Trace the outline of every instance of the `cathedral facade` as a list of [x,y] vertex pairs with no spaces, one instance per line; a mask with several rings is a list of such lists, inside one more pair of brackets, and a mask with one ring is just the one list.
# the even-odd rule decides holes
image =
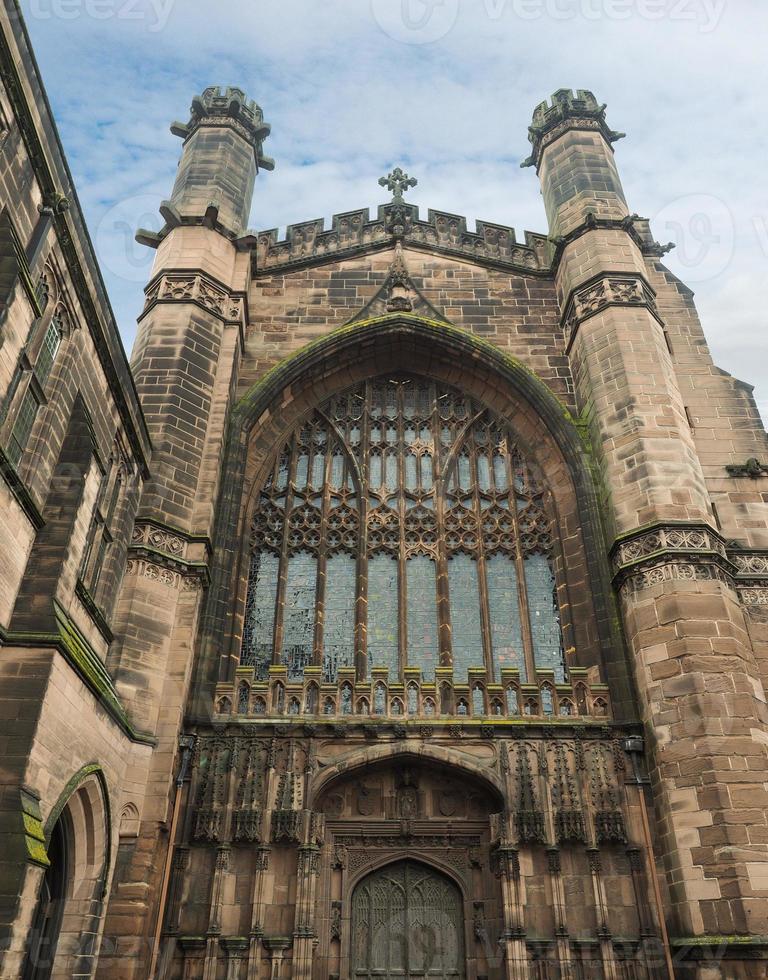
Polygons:
[[549,230],[517,238],[513,228],[420,209],[410,202],[416,181],[398,168],[385,177],[377,215],[360,209],[276,231],[248,231],[251,204],[273,181],[262,109],[237,88],[210,88],[194,98],[188,120],[172,124],[182,155],[159,233],[136,231],[156,256],[130,364],[126,359],[17,4],[7,0],[0,15],[0,840],[0,977],[198,980],[444,980],[765,978],[768,960],[768,445],[750,388],[713,365],[689,290],[663,265],[664,248],[624,199],[605,110],[590,92],[561,90],[535,108],[528,136],[532,195],[541,183]]

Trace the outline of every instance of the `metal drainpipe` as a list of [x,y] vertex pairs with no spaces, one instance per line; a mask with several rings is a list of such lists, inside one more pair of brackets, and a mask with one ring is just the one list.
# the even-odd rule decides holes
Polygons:
[[663,909],[660,886],[653,847],[644,790],[645,780],[638,768],[638,757],[644,753],[645,741],[642,736],[630,736],[624,740],[624,750],[631,758],[635,785],[637,789],[646,854],[651,878],[658,921],[660,930],[669,980],[675,980],[675,975],[665,918]]
[[149,970],[147,976],[152,980],[155,976],[159,954],[161,935],[173,856],[175,848],[175,839],[183,787],[195,741],[195,735],[181,735],[179,739],[179,748],[181,755],[178,773],[175,782],[176,788],[169,836],[169,840],[161,883],[161,887],[155,933]]

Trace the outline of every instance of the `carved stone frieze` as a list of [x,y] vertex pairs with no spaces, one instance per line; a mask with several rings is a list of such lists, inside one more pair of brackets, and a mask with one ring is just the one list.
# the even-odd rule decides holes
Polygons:
[[732,586],[740,580],[768,577],[768,556],[758,553],[727,550],[724,541],[714,529],[702,524],[680,525],[660,525],[645,529],[620,541],[614,546],[611,557],[615,580],[622,591],[638,591],[667,581],[678,580],[722,581]]
[[671,552],[700,554],[706,552],[725,556],[725,547],[719,536],[710,528],[703,525],[687,526],[672,526],[657,526],[618,543],[613,550],[612,559],[613,569],[617,572],[626,566],[658,554]]
[[746,606],[768,605],[768,587],[764,588],[745,588],[738,590],[742,601]]
[[205,274],[193,273],[165,273],[151,282],[146,291],[145,305],[142,316],[157,303],[166,302],[191,302],[205,309],[226,322],[242,324],[245,320],[245,296],[234,293]]
[[644,571],[639,571],[629,576],[622,584],[622,591],[638,591],[665,582],[674,580],[695,581],[722,581],[730,585],[730,578],[726,572],[715,564],[686,562],[678,560],[658,564]]
[[481,838],[475,834],[429,833],[414,832],[407,834],[340,834],[334,836],[334,847],[343,847],[350,856],[355,849],[384,848],[396,849],[401,848],[475,848],[480,846]]
[[738,576],[762,578],[768,579],[768,552],[742,552],[734,551],[728,554],[730,559],[736,567]]
[[169,555],[182,558],[186,555],[186,543],[182,537],[165,528],[149,523],[136,523],[133,529],[131,541],[133,546],[145,545]]
[[635,306],[647,308],[659,319],[654,292],[648,283],[640,276],[604,273],[599,278],[577,288],[573,291],[565,304],[562,322],[566,336],[566,346],[570,347],[579,325],[588,318],[611,306]]
[[180,588],[182,578],[180,574],[157,563],[141,560],[129,559],[126,565],[125,575],[144,577],[172,588]]
[[201,539],[190,538],[152,521],[136,522],[132,531],[126,574],[143,576],[175,588],[194,589],[208,581],[207,557],[208,547]]

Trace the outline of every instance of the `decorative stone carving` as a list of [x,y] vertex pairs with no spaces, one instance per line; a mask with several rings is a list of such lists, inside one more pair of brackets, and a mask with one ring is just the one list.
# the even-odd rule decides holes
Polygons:
[[456,812],[460,802],[457,794],[451,790],[444,790],[439,794],[438,803],[438,808],[441,815],[446,816],[453,816]]
[[704,526],[673,526],[661,526],[621,541],[614,549],[612,557],[613,568],[617,571],[626,566],[660,553],[678,552],[699,554],[707,551],[725,557],[725,548],[719,536],[711,529]]
[[529,129],[529,137],[533,150],[532,155],[520,165],[524,167],[538,166],[543,150],[576,122],[579,129],[593,129],[600,132],[610,144],[622,138],[625,134],[609,129],[605,116],[605,104],[599,104],[591,91],[581,90],[559,89],[553,95],[550,103],[544,101],[538,105],[534,111],[532,123]]
[[244,323],[244,297],[232,293],[226,288],[209,277],[202,274],[190,274],[164,273],[147,287],[145,306],[142,315],[159,302],[191,302],[207,310],[226,322]]
[[768,463],[764,463],[753,457],[746,460],[745,464],[735,464],[727,465],[726,469],[730,476],[735,477],[747,477],[753,479],[768,476]]
[[611,306],[641,306],[647,308],[659,319],[654,293],[650,286],[642,277],[602,273],[600,279],[575,289],[566,302],[562,322],[566,335],[566,347],[570,346],[579,325],[586,319]]
[[332,940],[339,940],[341,937],[341,917],[342,903],[338,901],[333,901],[331,907],[330,936]]
[[357,809],[359,814],[363,816],[370,816],[374,813],[376,806],[376,799],[374,794],[370,788],[363,784],[360,784],[357,793]]
[[549,252],[547,236],[526,232],[524,242],[518,242],[514,228],[477,220],[475,233],[468,231],[466,217],[430,210],[426,221],[420,220],[417,207],[400,200],[379,207],[377,217],[372,219],[367,209],[332,216],[330,229],[325,229],[321,219],[288,226],[285,240],[277,240],[277,228],[259,232],[256,245],[259,269],[269,270],[320,261],[330,254],[341,256],[369,248],[394,237],[406,246],[410,243],[427,245],[438,252],[467,256],[481,263],[486,262],[496,267],[530,271],[547,269]]

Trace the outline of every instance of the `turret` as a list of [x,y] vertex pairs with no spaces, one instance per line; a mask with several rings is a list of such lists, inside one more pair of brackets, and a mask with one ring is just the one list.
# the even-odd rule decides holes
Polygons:
[[590,92],[561,90],[536,108],[528,135],[534,151],[525,163],[537,167],[556,255],[556,284],[580,416],[588,423],[608,533],[612,567],[638,693],[638,705],[653,755],[655,839],[666,874],[671,905],[670,932],[687,936],[761,932],[768,926],[768,915],[754,904],[750,867],[768,867],[768,850],[762,838],[747,839],[737,826],[744,821],[739,794],[712,791],[712,787],[729,786],[737,766],[745,770],[744,783],[762,794],[768,739],[762,683],[734,582],[723,570],[724,545],[712,510],[695,436],[686,413],[678,378],[690,365],[676,362],[652,283],[660,280],[654,262],[662,250],[649,242],[647,224],[629,213],[611,148],[620,135],[608,127],[604,109]]
[[177,176],[170,201],[164,201],[160,208],[169,229],[177,225],[206,223],[232,237],[240,237],[247,228],[256,176],[259,169],[274,170],[274,161],[263,154],[262,145],[271,128],[264,120],[261,108],[239,88],[209,87],[192,101],[189,123],[173,122],[170,131],[184,140]]
[[551,236],[564,236],[583,222],[588,213],[604,218],[621,219],[629,214],[614,158],[612,144],[626,135],[613,130],[606,124],[605,109],[590,91],[561,89],[552,95],[552,103],[542,102],[535,108],[529,132],[532,153],[522,166],[535,166],[541,181],[543,195]]

